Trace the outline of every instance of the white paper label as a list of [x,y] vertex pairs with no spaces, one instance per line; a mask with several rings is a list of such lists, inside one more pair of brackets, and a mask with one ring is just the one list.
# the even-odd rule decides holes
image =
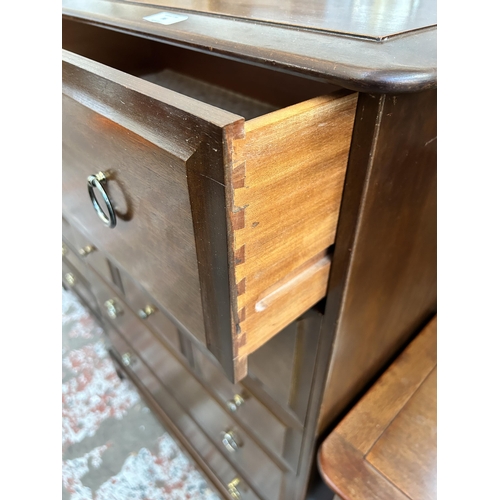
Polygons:
[[188,19],[188,16],[166,12],[160,12],[158,13],[144,17],[143,19],[150,22],[157,23],[165,25],[168,25],[180,22]]

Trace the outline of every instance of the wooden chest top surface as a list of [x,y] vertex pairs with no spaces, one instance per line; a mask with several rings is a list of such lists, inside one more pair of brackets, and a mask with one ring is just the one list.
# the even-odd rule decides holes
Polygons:
[[[63,0],[63,15],[70,19],[77,19],[146,37],[285,71],[305,75],[361,92],[413,92],[437,87],[437,51],[436,0],[424,0],[417,3],[406,0],[394,0],[376,3],[365,0],[356,3],[315,0],[306,4],[293,0],[274,2],[267,0],[202,2],[198,0],[139,0],[129,1],[107,0]],[[168,19],[162,21],[154,16],[166,12]]]
[[392,0],[381,2],[374,2],[370,0],[363,0],[355,2],[345,2],[345,0],[311,0],[306,3],[298,0],[283,0],[279,2],[268,0],[218,0],[211,2],[200,0],[133,0],[134,3],[141,3],[182,10],[186,12],[194,12],[217,16],[262,22],[266,23],[303,28],[378,40],[437,25],[436,0],[424,0],[417,2],[406,0]]

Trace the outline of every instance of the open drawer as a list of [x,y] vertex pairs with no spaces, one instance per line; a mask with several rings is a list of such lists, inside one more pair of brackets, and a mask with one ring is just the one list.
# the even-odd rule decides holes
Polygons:
[[[186,330],[212,351],[232,381],[242,380],[246,373],[246,358],[325,295],[330,261],[328,250],[334,241],[355,112],[357,94],[321,83],[254,67],[251,71],[243,64],[80,23],[65,21],[63,31],[63,100],[63,212],[106,256],[136,279],[182,329]],[[103,212],[100,219],[89,196],[88,182]]]

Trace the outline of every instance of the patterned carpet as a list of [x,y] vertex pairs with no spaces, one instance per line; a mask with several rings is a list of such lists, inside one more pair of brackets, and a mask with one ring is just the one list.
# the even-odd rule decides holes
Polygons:
[[218,495],[211,491],[203,478],[146,406],[130,382],[119,380],[106,349],[106,338],[101,328],[71,292],[63,290],[62,303],[62,330],[63,340],[62,363],[62,500],[219,500]]

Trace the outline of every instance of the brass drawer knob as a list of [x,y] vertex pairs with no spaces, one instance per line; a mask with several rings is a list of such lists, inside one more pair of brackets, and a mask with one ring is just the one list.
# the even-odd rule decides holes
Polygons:
[[133,365],[136,361],[136,358],[129,353],[127,352],[122,355],[121,358],[123,365],[128,367]]
[[64,277],[65,280],[67,284],[71,287],[73,287],[76,283],[77,281],[75,277],[72,273],[66,273]]
[[146,305],[144,308],[139,310],[138,313],[139,317],[143,319],[145,319],[152,315],[155,311],[156,313],[156,308],[152,305]]
[[116,317],[124,313],[123,312],[122,310],[115,299],[108,299],[104,304],[105,307],[108,315],[111,319],[116,319]]
[[230,431],[223,431],[221,434],[222,443],[227,450],[232,453],[236,451],[244,445],[241,440],[237,434],[233,431],[229,430]]
[[89,254],[97,250],[93,245],[86,245],[86,246],[80,249],[79,252],[80,256],[85,257]]
[[238,485],[240,484],[240,479],[237,477],[227,484],[227,488],[228,492],[233,499],[240,499],[241,495],[238,489]]
[[65,256],[66,255],[68,251],[67,247],[63,244],[62,245],[62,256]]
[[226,402],[226,405],[230,411],[234,413],[238,410],[238,408],[244,404],[245,400],[241,395],[237,394],[230,400]]

